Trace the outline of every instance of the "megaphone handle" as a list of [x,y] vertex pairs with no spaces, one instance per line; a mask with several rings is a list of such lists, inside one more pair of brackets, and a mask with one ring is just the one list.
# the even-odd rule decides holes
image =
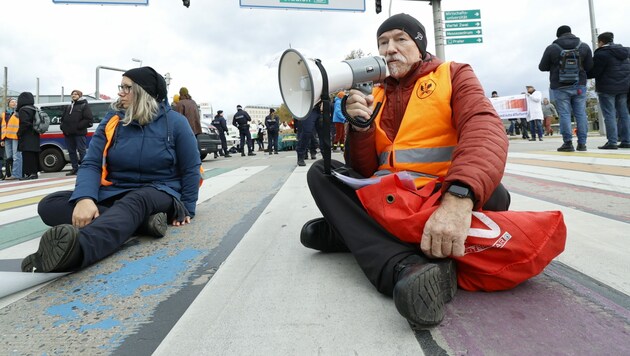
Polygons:
[[382,102],[378,102],[375,107],[373,113],[368,120],[364,121],[350,116],[345,109],[345,105],[348,97],[347,95],[343,97],[341,104],[341,110],[343,115],[350,124],[359,128],[365,128],[369,127],[374,120],[378,114],[382,105]]

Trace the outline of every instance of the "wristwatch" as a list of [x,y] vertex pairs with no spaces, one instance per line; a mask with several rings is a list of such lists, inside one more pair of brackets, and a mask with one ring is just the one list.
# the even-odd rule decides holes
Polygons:
[[459,198],[470,198],[474,203],[475,201],[475,196],[473,192],[470,188],[462,184],[452,183],[447,190],[447,192]]

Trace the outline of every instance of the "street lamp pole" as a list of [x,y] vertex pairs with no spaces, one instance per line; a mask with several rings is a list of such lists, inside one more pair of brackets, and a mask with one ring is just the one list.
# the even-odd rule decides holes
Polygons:
[[142,60],[140,59],[134,58],[130,59],[135,62],[138,62],[139,63],[139,67],[142,67]]

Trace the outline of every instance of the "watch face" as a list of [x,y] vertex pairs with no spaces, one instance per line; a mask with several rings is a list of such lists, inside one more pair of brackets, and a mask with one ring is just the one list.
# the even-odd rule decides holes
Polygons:
[[455,185],[451,185],[448,190],[448,192],[453,194],[459,197],[467,197],[469,193],[469,189],[467,188]]

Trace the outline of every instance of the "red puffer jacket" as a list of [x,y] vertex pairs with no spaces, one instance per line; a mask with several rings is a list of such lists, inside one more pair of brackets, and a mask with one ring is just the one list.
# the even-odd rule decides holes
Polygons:
[[[457,129],[458,143],[453,153],[451,166],[445,178],[445,188],[455,181],[459,181],[471,187],[475,194],[477,202],[474,209],[480,209],[499,184],[503,175],[507,158],[508,141],[503,124],[490,102],[485,96],[482,86],[469,65],[451,62],[452,95],[451,99],[452,115],[452,124]],[[381,119],[383,128],[391,139],[395,137],[401,122],[406,107],[417,79],[437,68],[443,61],[435,57],[429,61],[425,61],[409,75],[399,81],[389,77],[384,81],[387,99]],[[377,170],[378,164],[375,145],[374,126],[367,131],[359,132],[350,129],[348,135],[349,149],[346,150],[346,160],[354,170],[367,177],[371,176]]]

